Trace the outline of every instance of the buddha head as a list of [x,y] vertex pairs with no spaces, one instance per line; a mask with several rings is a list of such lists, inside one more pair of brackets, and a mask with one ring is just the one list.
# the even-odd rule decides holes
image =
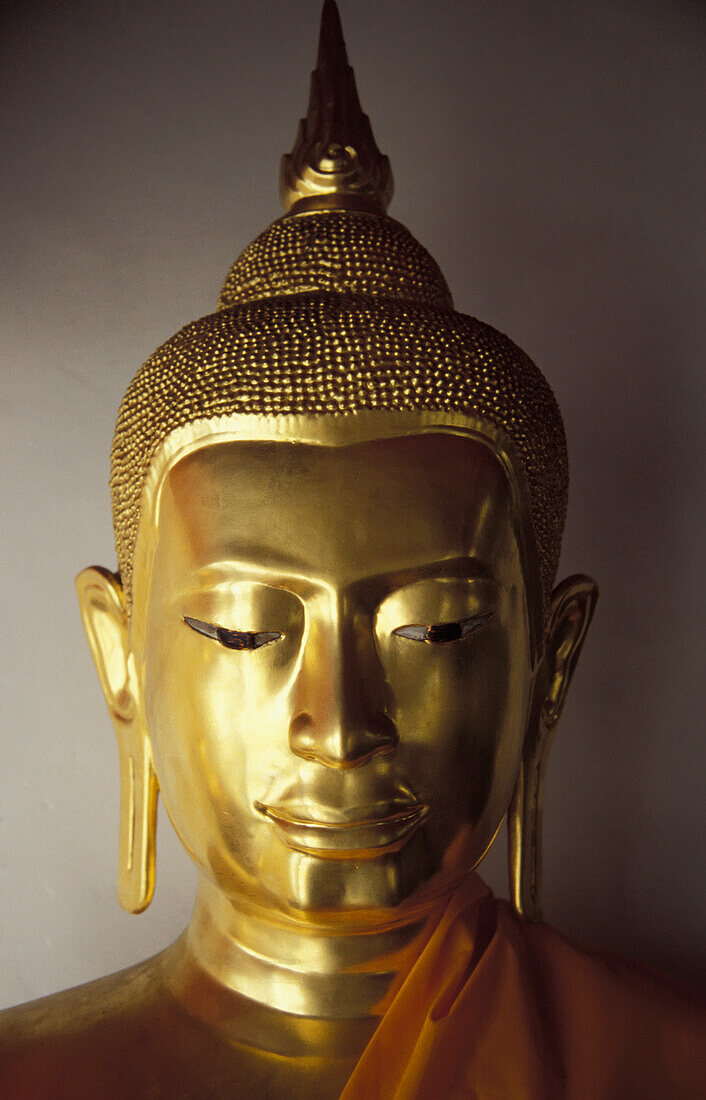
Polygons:
[[130,384],[119,413],[112,454],[112,493],[119,573],[92,567],[77,578],[83,619],[118,740],[121,778],[119,900],[131,912],[146,908],[154,886],[156,805],[159,792],[179,836],[202,873],[231,901],[308,922],[391,923],[449,893],[482,858],[507,816],[512,904],[528,920],[538,917],[542,788],[551,740],[595,605],[596,585],[581,575],[554,586],[567,500],[567,457],[560,413],[548,384],[529,358],[497,330],[456,312],[437,264],[404,227],[386,215],[393,179],[358,102],[334,3],[326,1],[309,109],[281,175],[285,214],[246,248],[226,277],[217,312],[188,325],[157,350]]

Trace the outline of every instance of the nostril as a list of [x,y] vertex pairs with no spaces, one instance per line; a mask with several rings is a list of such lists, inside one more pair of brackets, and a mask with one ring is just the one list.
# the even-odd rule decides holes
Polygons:
[[310,731],[312,724],[312,716],[306,712],[301,712],[291,720],[289,729],[290,735],[295,738]]
[[396,727],[393,721],[383,712],[377,712],[373,717],[371,724],[371,732],[376,742],[380,742],[380,747],[389,752],[397,745],[399,739]]
[[294,750],[305,751],[308,757],[312,747],[313,737],[313,718],[305,711],[301,711],[289,722],[289,743]]
[[317,738],[313,718],[307,711],[301,711],[290,721],[289,730],[289,743],[291,751],[300,758],[309,760],[318,758],[320,754],[320,748],[317,744]]

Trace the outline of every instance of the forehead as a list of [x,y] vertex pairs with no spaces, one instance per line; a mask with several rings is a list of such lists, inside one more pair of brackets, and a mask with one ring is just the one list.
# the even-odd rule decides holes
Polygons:
[[516,557],[509,490],[501,467],[488,448],[473,440],[452,434],[434,433],[338,446],[328,446],[289,442],[224,442],[203,447],[181,459],[167,475],[160,504],[156,550],[162,578],[165,570],[172,580],[219,563],[243,562],[346,584],[369,575],[414,568],[427,563],[459,557],[474,557],[481,568],[498,569],[509,556]]

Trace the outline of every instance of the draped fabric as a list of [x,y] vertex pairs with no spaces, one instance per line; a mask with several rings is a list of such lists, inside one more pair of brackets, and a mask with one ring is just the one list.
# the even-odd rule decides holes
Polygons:
[[515,916],[506,902],[497,900],[476,875],[472,875],[458,888],[425,948],[398,991],[341,1095],[341,1100],[591,1100],[683,1100],[706,1097],[706,1013],[703,1000],[668,980],[615,957],[578,947],[544,924],[528,924]]

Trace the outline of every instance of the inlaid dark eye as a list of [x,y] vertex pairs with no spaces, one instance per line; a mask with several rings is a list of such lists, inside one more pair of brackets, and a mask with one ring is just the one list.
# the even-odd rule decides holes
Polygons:
[[393,629],[393,634],[410,640],[432,644],[446,644],[464,639],[479,630],[491,617],[493,612],[489,612],[462,620],[429,625],[425,624],[412,624]]
[[183,616],[183,621],[194,631],[216,641],[226,648],[236,650],[256,650],[281,639],[283,634],[276,631],[260,632],[240,631],[232,630],[186,616]]

